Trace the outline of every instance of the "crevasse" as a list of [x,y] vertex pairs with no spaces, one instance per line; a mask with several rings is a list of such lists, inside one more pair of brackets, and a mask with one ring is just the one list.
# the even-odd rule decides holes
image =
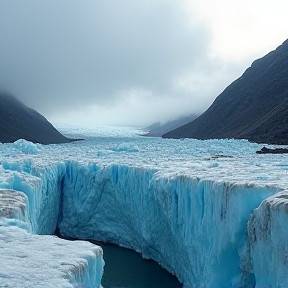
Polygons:
[[[288,283],[285,277],[277,277],[265,272],[272,268],[283,276],[287,270],[287,249],[288,237],[283,226],[287,225],[287,201],[277,205],[271,204],[276,199],[278,190],[275,186],[240,184],[182,175],[163,175],[155,169],[114,164],[108,165],[100,165],[92,162],[88,164],[75,161],[60,161],[56,163],[40,167],[32,167],[29,173],[23,174],[23,167],[10,167],[8,163],[4,163],[7,170],[14,170],[12,179],[6,181],[6,186],[25,193],[28,197],[29,207],[29,217],[33,234],[54,234],[56,227],[63,236],[112,242],[138,251],[145,257],[152,258],[178,277],[185,287],[205,287],[209,288],[240,287],[285,287]],[[263,215],[269,224],[263,224]],[[275,253],[284,257],[273,258]],[[267,257],[267,248],[270,244],[269,253]],[[271,195],[270,200],[262,201]],[[283,240],[279,240],[277,235],[281,236]],[[265,266],[265,261],[270,263]]]

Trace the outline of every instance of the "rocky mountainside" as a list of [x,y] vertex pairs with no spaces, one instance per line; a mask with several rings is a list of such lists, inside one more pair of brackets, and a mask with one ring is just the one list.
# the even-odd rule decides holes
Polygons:
[[19,139],[25,139],[32,142],[37,143],[48,144],[65,143],[73,141],[72,139],[68,139],[55,129],[51,123],[47,121],[47,119],[33,109],[29,108],[22,103],[13,96],[9,94],[4,92],[0,92],[0,142],[5,143],[9,142],[13,142]]
[[142,135],[145,136],[156,137],[160,137],[164,134],[168,132],[184,125],[192,121],[198,117],[194,114],[190,115],[181,117],[175,120],[166,122],[167,123],[162,124],[159,122],[154,123],[151,125],[147,127],[142,129],[143,131],[147,131],[147,133]]
[[163,135],[164,138],[181,138],[214,139],[226,138],[247,139],[250,141],[261,143],[280,144],[288,144],[288,39],[282,45],[262,58],[254,61],[250,68],[248,68],[242,76],[230,85],[217,97],[213,103],[203,114],[193,121]]

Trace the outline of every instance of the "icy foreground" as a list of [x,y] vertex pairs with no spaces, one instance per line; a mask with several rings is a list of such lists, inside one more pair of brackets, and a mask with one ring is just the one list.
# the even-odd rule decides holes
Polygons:
[[[43,146],[20,141],[14,144],[1,144],[0,189],[13,189],[14,197],[12,201],[10,192],[3,192],[2,203],[6,202],[6,209],[0,209],[0,219],[5,240],[12,239],[11,225],[20,227],[35,234],[53,234],[57,227],[63,236],[109,241],[141,252],[145,257],[154,259],[176,276],[188,287],[222,288],[227,287],[288,287],[288,214],[287,203],[288,165],[283,155],[255,155],[262,146],[244,141],[227,141],[166,140],[140,137],[129,130],[109,130],[85,131],[86,135],[79,135],[79,130],[73,131],[75,137],[88,136],[87,141],[68,144]],[[0,271],[0,285],[9,279],[5,273]],[[91,271],[93,277],[101,277],[101,269]],[[14,208],[7,209],[7,193]],[[32,235],[22,231],[31,237],[53,237]],[[51,250],[56,246],[51,239]]]
[[24,193],[5,189],[0,189],[0,248],[1,254],[0,258],[1,262],[0,269],[0,287],[22,288],[25,287],[47,287],[51,288],[60,287],[65,287],[69,288],[78,287],[84,287],[95,288],[100,286],[101,278],[103,271],[103,253],[101,248],[88,242],[80,241],[68,241],[49,235],[36,235],[28,233],[31,229],[29,217],[27,197]]
[[34,235],[16,227],[0,227],[0,248],[1,254],[0,277],[0,287],[22,288],[25,287],[41,288],[45,287],[49,288],[62,287],[68,288],[77,287],[99,287],[103,268],[102,252],[101,248],[88,242],[80,241],[73,242],[64,240],[57,237],[42,235]]

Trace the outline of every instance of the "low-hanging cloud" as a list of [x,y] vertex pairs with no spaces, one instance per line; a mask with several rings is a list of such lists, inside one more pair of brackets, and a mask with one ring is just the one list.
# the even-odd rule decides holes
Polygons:
[[[136,102],[139,94],[139,103],[143,103],[143,95],[149,95],[146,101],[159,105],[159,115],[174,106],[177,101],[183,103],[178,108],[186,113],[199,110],[211,103],[212,96],[221,91],[224,80],[217,83],[211,79],[217,78],[221,65],[209,58],[211,40],[208,28],[190,13],[187,12],[187,1],[171,0],[146,0],[142,1],[128,0],[85,0],[81,1],[59,0],[42,1],[34,0],[0,1],[0,88],[10,91],[26,104],[47,115],[64,114],[94,106],[104,110],[125,103],[131,99],[131,91]],[[216,87],[213,95],[207,80]],[[170,104],[170,108],[165,109],[165,102]]]
[[173,76],[197,62],[207,47],[207,38],[205,29],[197,27],[188,29],[188,20],[185,16],[184,6],[177,1],[134,1],[130,0],[118,1],[60,1],[17,0],[13,1],[0,1],[0,31],[1,43],[0,47],[1,63],[0,71],[1,83],[4,88],[11,90],[26,101],[43,110],[71,107],[92,103],[112,105],[119,90],[126,90],[132,87],[151,90],[158,96],[165,93],[171,82]]

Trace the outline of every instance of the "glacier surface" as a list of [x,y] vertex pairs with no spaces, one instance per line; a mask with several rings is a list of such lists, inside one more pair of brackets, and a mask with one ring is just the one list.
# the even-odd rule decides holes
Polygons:
[[24,230],[14,226],[6,227],[0,226],[0,246],[1,254],[0,277],[0,287],[22,288],[26,287],[41,288],[45,287],[49,288],[62,287],[68,288],[81,287],[94,288],[100,286],[103,267],[102,248],[85,241],[67,241],[54,236],[46,235],[37,235],[31,234]]
[[[66,135],[88,140],[58,145],[36,145],[23,140],[10,144],[0,144],[0,217],[0,223],[7,243],[13,236],[9,229],[23,229],[35,237],[52,237],[56,230],[63,236],[110,242],[136,250],[145,257],[154,259],[184,283],[184,287],[224,288],[229,287],[288,287],[288,256],[288,216],[287,201],[288,164],[283,155],[259,155],[254,152],[262,147],[258,144],[237,140],[210,140],[202,141],[190,139],[180,140],[141,137],[132,129],[108,128],[87,129],[66,126],[61,129]],[[76,274],[83,280],[87,269],[91,271],[94,284],[86,287],[99,287],[103,264],[99,253],[95,262]],[[4,272],[0,272],[0,281],[10,279]]]

